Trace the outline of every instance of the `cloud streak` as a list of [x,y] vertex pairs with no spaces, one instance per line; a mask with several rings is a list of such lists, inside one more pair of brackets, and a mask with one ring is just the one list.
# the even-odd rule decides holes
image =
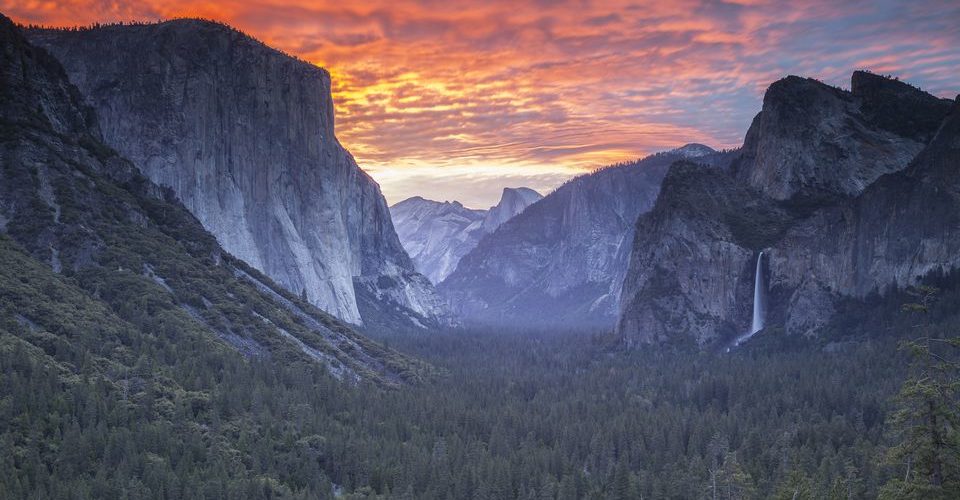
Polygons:
[[697,141],[719,147],[737,147],[769,83],[789,73],[810,76],[844,87],[853,68],[895,74],[940,96],[951,97],[959,90],[960,5],[952,1],[736,1],[679,0],[664,2],[606,0],[532,1],[492,0],[480,3],[463,0],[386,1],[229,0],[220,2],[80,0],[61,2],[0,0],[0,10],[20,22],[64,25],[195,16],[225,21],[280,49],[327,68],[333,76],[339,138],[380,183],[391,203],[415,194],[458,200],[480,207],[493,203],[502,186],[524,183],[543,191],[594,167]]

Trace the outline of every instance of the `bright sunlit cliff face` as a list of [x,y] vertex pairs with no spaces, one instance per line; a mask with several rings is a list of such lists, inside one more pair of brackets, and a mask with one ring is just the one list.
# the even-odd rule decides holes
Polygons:
[[737,147],[769,83],[786,74],[810,75],[843,87],[852,69],[867,68],[880,73],[892,73],[944,97],[960,63],[960,3],[946,1],[797,2],[767,2],[762,0],[645,2],[592,1],[367,1],[361,2],[286,0],[191,2],[175,0],[116,1],[82,0],[55,2],[0,0],[0,9],[19,22],[63,26],[107,22],[196,16],[224,21],[280,49],[331,70],[340,140],[381,185],[390,203],[417,194],[438,199],[458,199],[468,206],[485,207],[496,202],[502,187],[525,185],[545,193],[576,173],[693,141],[717,147]]

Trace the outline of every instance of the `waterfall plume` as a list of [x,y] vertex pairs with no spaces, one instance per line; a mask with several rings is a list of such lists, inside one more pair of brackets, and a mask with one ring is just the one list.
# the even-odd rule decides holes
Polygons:
[[755,274],[754,296],[752,322],[750,332],[750,336],[764,328],[765,312],[765,297],[763,291],[762,268],[762,262],[763,252],[760,252],[757,259]]
[[738,337],[732,346],[737,346],[750,338],[756,333],[764,328],[766,311],[765,302],[766,301],[762,271],[762,258],[764,253],[760,252],[757,259],[755,271],[753,305],[752,322],[748,332]]

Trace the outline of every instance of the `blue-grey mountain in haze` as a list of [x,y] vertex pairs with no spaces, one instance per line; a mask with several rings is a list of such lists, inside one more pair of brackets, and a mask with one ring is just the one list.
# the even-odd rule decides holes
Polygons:
[[636,162],[612,166],[571,180],[480,241],[475,249],[462,258],[456,269],[438,288],[466,323],[522,327],[561,326],[565,328],[611,327],[616,321],[621,286],[630,252],[636,217],[652,207],[668,166],[679,159],[692,159],[711,169],[724,165],[730,157],[730,153],[719,153],[703,145],[691,144],[680,148],[650,156]]
[[390,207],[394,225],[401,242],[413,260],[417,270],[425,275],[434,283],[440,283],[455,269],[460,259],[477,245],[480,239],[494,231],[505,222],[520,213],[528,206],[542,198],[540,194],[530,188],[504,188],[499,203],[487,210],[468,209],[456,201],[437,202],[419,197],[409,198]]

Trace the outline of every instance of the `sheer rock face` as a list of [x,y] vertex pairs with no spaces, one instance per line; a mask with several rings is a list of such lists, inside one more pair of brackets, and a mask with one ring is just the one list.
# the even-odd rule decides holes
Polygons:
[[754,190],[734,181],[727,172],[707,169],[681,161],[671,167],[664,181],[661,194],[653,211],[638,218],[633,249],[624,281],[618,329],[629,343],[672,341],[679,332],[694,332],[698,341],[705,342],[720,334],[729,334],[735,325],[749,320],[752,267],[756,260],[751,250],[737,241],[738,222],[736,218],[741,209],[748,213],[769,213],[769,207],[753,203],[758,196]]
[[739,166],[739,177],[768,196],[782,200],[798,196],[821,196],[825,194],[856,195],[883,174],[899,171],[921,150],[947,112],[941,101],[906,84],[858,71],[852,78],[852,91],[848,92],[828,86],[815,80],[790,76],[772,84],[765,94],[763,108],[754,120],[744,140],[743,154]]
[[841,295],[860,298],[893,285],[903,287],[930,273],[947,272],[960,266],[960,123],[960,105],[953,110],[925,149],[904,170],[881,177],[858,197],[820,208],[809,217],[789,229],[770,253],[770,285],[776,289],[794,290],[783,312],[783,320],[789,332],[812,333],[830,317],[820,309],[805,307],[809,302],[824,303],[829,296]]
[[769,294],[767,328],[782,326],[788,333],[813,334],[829,320],[839,297],[861,297],[894,284],[907,286],[928,272],[957,266],[960,206],[956,199],[957,182],[942,172],[958,170],[956,116],[952,102],[930,96],[905,84],[860,71],[853,76],[853,92],[843,92],[811,80],[789,77],[772,85],[764,100],[764,107],[749,129],[742,152],[728,172],[708,171],[677,165],[670,170],[655,208],[637,220],[637,236],[622,296],[618,331],[628,344],[689,340],[702,344],[744,333],[749,328],[756,257],[761,250],[765,255],[762,278]]
[[[608,168],[570,181],[501,226],[498,230],[481,240],[475,249],[463,258],[455,271],[438,287],[467,322],[517,327],[548,327],[581,328],[608,327],[615,323],[620,292],[634,235],[634,224],[638,215],[650,209],[660,189],[660,184],[670,164],[693,153],[703,153],[702,147],[653,155],[637,162]],[[697,159],[701,163],[722,163],[729,155],[714,152]]]
[[536,191],[526,188],[505,188],[498,204],[487,210],[468,209],[456,201],[437,202],[419,197],[410,198],[391,206],[391,214],[400,240],[416,265],[417,270],[425,275],[434,283],[440,283],[455,269],[461,258],[474,248],[482,237],[493,232],[505,222],[519,214],[528,206],[542,198]]
[[[185,352],[219,345],[235,349],[239,354],[279,363],[316,363],[341,380],[374,382],[391,386],[421,376],[426,366],[370,341],[345,324],[288,293],[267,278],[226,253],[211,234],[165,189],[145,178],[132,163],[104,144],[96,115],[54,57],[29,43],[13,22],[0,13],[0,253],[31,261],[31,265],[70,277],[38,295],[32,288],[36,275],[24,276],[5,287],[4,304],[64,302],[78,307],[73,312],[87,326],[116,321],[125,343],[151,341],[152,336],[176,332],[171,341]],[[36,329],[49,329],[42,334],[19,338],[32,348],[76,341],[70,315],[41,306],[33,312],[48,312],[28,319],[8,307],[0,311],[0,322],[13,321],[12,313]],[[102,361],[122,366],[131,360],[129,348],[100,353]],[[199,343],[194,334],[209,335],[210,344]]]
[[[129,159],[154,182],[172,188],[179,198],[228,251],[262,271],[294,293],[305,292],[310,302],[355,325],[365,322],[358,307],[357,290],[398,301],[381,307],[398,311],[415,322],[445,322],[445,310],[428,281],[418,278],[394,231],[385,202],[376,183],[362,171],[334,136],[334,114],[328,72],[287,56],[223,25],[193,20],[178,20],[153,25],[105,27],[77,32],[33,30],[30,38],[54,54],[98,113],[105,141]],[[401,289],[378,290],[376,284],[382,276]]]

